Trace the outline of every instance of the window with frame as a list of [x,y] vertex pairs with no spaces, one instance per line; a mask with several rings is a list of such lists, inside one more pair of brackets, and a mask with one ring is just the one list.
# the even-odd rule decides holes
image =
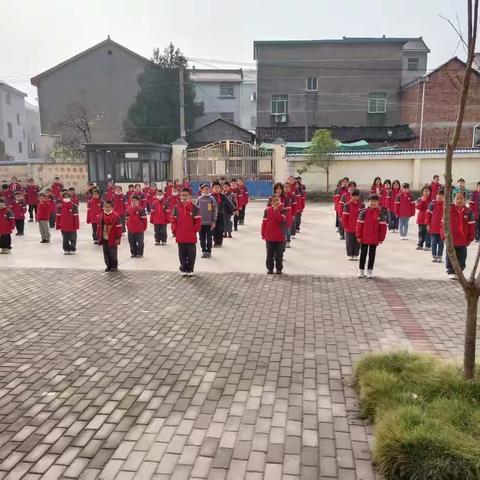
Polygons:
[[224,84],[220,84],[220,97],[234,97],[234,86],[230,84],[226,83]]
[[19,153],[22,153],[23,149],[22,142],[18,142],[18,149]]
[[6,102],[9,106],[11,103],[11,96],[9,92],[7,92],[6,95]]
[[309,91],[318,91],[318,81],[317,77],[307,77],[306,80],[306,90]]
[[387,94],[384,92],[374,92],[369,94],[368,103],[368,113],[378,114],[382,114],[386,113],[387,107]]
[[234,123],[234,112],[221,112],[220,115],[221,118],[229,122]]
[[250,119],[250,127],[251,129],[255,129],[256,127],[256,116],[251,116]]
[[418,70],[419,66],[419,58],[415,58],[417,57],[413,58],[408,58],[408,70],[410,71],[414,71]]
[[16,115],[17,121],[17,125],[20,125],[20,114],[17,113]]
[[275,115],[282,114],[286,114],[288,110],[288,95],[272,95],[271,106],[271,113]]
[[7,122],[7,130],[8,138],[13,138],[13,127],[11,122]]

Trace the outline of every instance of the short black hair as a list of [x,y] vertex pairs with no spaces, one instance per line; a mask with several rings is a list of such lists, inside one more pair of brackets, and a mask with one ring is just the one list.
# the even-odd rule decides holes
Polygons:
[[409,183],[406,182],[402,184],[402,188],[410,188],[410,187]]
[[357,187],[357,183],[356,182],[352,180],[352,181],[349,182],[349,187],[355,187],[355,188]]
[[161,189],[157,189],[156,193],[158,194],[159,193],[163,193],[163,190]]
[[[181,193],[186,192],[189,194],[190,194],[190,190],[187,188],[183,188],[181,191]],[[205,186],[209,186],[207,185],[202,185]]]
[[70,193],[67,191],[63,191],[62,196],[62,198],[65,198],[70,197]]
[[76,189],[74,187],[70,187],[69,186],[68,191],[73,191]]
[[360,196],[360,191],[357,189],[355,189],[353,190],[351,195],[356,197]]
[[220,182],[216,181],[215,181],[213,182],[212,183],[212,188],[216,186],[221,186]]
[[140,197],[137,195],[132,195],[131,197],[132,201],[134,199],[138,201],[140,200]]
[[437,194],[444,195],[445,195],[444,189],[440,189],[437,193]]
[[373,194],[369,196],[369,200],[379,201],[379,196],[375,194]]
[[438,174],[437,174],[433,176],[433,179],[438,178],[440,178]]
[[227,181],[226,181],[222,184],[224,185],[226,185],[230,186],[230,183]]
[[457,179],[457,183],[460,182],[466,183],[464,182],[466,181],[462,178],[461,177],[458,181]]
[[106,200],[105,203],[105,205],[109,205],[113,207],[113,201],[109,200]]

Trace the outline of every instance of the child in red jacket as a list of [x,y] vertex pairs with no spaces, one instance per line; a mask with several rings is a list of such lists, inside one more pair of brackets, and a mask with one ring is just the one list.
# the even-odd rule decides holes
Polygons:
[[120,217],[113,209],[113,203],[111,200],[107,200],[104,205],[103,210],[99,215],[97,221],[97,231],[96,235],[98,239],[98,243],[103,246],[104,259],[106,266],[105,272],[114,272],[118,271],[118,246],[120,245],[122,234],[122,226]]
[[441,235],[443,222],[444,206],[444,190],[439,190],[436,195],[436,199],[431,202],[430,203],[426,213],[427,228],[431,239],[432,258],[432,262],[437,263],[442,263],[442,258],[444,247],[444,242]]
[[168,202],[161,189],[156,191],[156,196],[151,203],[150,221],[154,226],[154,231],[155,245],[166,245],[167,241],[167,225],[169,222],[169,213]]
[[128,239],[130,246],[131,258],[142,258],[144,251],[144,233],[147,228],[147,218],[145,210],[140,205],[140,199],[138,195],[132,195],[130,199],[131,204],[127,209],[127,221]]
[[347,255],[352,262],[358,260],[360,246],[356,236],[356,228],[359,212],[365,208],[364,204],[360,199],[360,190],[354,189],[351,194],[350,200],[343,206],[342,221],[346,237],[346,245]]
[[473,212],[475,217],[476,223],[476,228],[475,241],[478,242],[480,241],[480,182],[477,182],[476,189],[470,194],[469,203],[469,207]]
[[52,207],[50,202],[47,198],[45,193],[39,193],[38,198],[38,202],[36,206],[36,221],[38,222],[41,239],[41,243],[50,243],[50,231],[49,224],[51,212]]
[[[467,247],[471,244],[475,237],[475,220],[473,211],[466,206],[466,198],[464,192],[456,192],[454,203],[450,208],[450,223],[453,243],[457,258],[462,271],[465,269],[467,256]],[[457,278],[449,256],[447,253],[446,265],[447,273],[452,280],[456,280]],[[445,238],[444,231],[442,237]]]
[[392,186],[390,196],[389,214],[388,218],[389,226],[389,231],[394,233],[398,232],[399,224],[399,219],[395,212],[395,204],[397,196],[401,190],[401,185],[398,179],[392,182]]
[[62,202],[57,206],[56,229],[61,231],[63,239],[63,249],[65,255],[72,255],[76,253],[77,236],[77,232],[79,229],[79,215],[78,206],[74,204],[71,200],[70,194],[67,192],[62,193]]
[[34,213],[36,213],[38,201],[39,187],[35,184],[33,179],[29,179],[25,191],[25,199],[28,206],[29,218],[28,222],[34,222]]
[[8,207],[5,198],[0,197],[0,254],[11,254],[11,236],[12,232],[15,227],[15,221],[13,212]]
[[262,237],[266,242],[266,249],[267,253],[266,260],[267,274],[273,274],[274,267],[276,267],[276,274],[282,274],[283,268],[283,255],[285,248],[286,236],[285,238],[286,216],[279,197],[274,195],[271,200],[271,206],[265,209],[262,224],[261,233]]
[[185,276],[189,276],[193,275],[196,256],[196,251],[197,235],[200,230],[202,223],[202,219],[199,208],[191,202],[191,195],[189,189],[183,188],[180,194],[180,203],[176,204],[171,213],[171,230],[176,239],[180,263],[179,271]]
[[340,240],[344,240],[345,236],[341,216],[339,216],[339,209],[338,205],[343,195],[348,192],[349,178],[345,177],[340,180],[334,193],[333,199],[336,216],[335,226],[340,236]]
[[103,201],[100,197],[100,192],[94,188],[91,193],[91,197],[87,203],[87,210],[86,223],[91,224],[92,230],[92,237],[95,244],[99,244],[99,241],[97,233],[98,217],[103,211]]
[[27,210],[27,205],[24,199],[23,191],[16,191],[14,195],[14,199],[10,206],[10,208],[14,214],[15,222],[15,227],[17,231],[16,236],[23,236],[24,234],[25,221],[25,217]]
[[416,249],[421,250],[430,251],[431,245],[431,241],[429,233],[428,233],[426,213],[428,209],[430,202],[430,195],[431,193],[429,185],[425,185],[422,190],[422,196],[416,200],[416,208],[418,211],[417,218],[416,222],[418,226],[418,241]]
[[116,185],[114,191],[112,198],[114,211],[119,215],[122,225],[122,232],[125,233],[126,231],[126,210],[128,201],[127,196],[123,194],[122,186]]
[[378,195],[371,195],[369,198],[369,204],[368,208],[362,210],[359,214],[356,229],[356,233],[357,239],[361,245],[361,250],[359,266],[359,278],[365,277],[365,266],[367,255],[368,254],[367,278],[373,278],[373,271],[375,260],[377,246],[385,240],[387,228],[386,213],[379,206],[379,199]]
[[399,231],[401,240],[408,240],[408,235],[409,221],[410,217],[414,216],[415,212],[415,202],[409,188],[409,184],[403,182],[401,192],[397,196],[395,200],[395,214],[399,219]]

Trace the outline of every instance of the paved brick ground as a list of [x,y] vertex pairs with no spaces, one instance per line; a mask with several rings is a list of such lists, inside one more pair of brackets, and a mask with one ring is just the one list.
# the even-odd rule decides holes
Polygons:
[[44,269],[0,270],[0,479],[28,478],[135,479],[313,479],[370,480],[374,478],[370,461],[371,430],[358,418],[355,394],[349,383],[353,363],[363,352],[415,345],[448,356],[460,353],[463,304],[458,286],[443,281],[381,280],[371,281],[328,277],[202,274],[189,279],[170,273],[146,272],[120,272],[116,276],[85,270]]

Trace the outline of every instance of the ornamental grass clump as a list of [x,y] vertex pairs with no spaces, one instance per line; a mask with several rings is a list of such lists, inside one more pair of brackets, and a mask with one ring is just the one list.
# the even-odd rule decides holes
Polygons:
[[355,382],[359,392],[361,414],[375,423],[375,439],[373,451],[373,459],[379,472],[388,480],[480,480],[480,383],[479,379],[465,380],[460,369],[429,356],[404,352],[393,352],[385,354],[374,354],[364,357],[357,365],[355,371]]

